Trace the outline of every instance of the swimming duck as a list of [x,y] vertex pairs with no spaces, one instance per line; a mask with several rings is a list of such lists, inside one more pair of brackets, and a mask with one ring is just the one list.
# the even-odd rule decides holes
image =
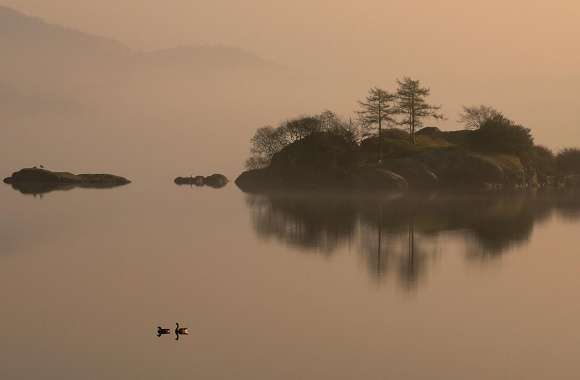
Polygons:
[[158,325],[157,332],[157,336],[160,337],[161,335],[165,335],[170,334],[170,329],[168,328],[163,328],[159,326]]
[[180,323],[176,323],[175,333],[176,335],[176,340],[178,340],[180,335],[188,335],[189,333],[188,328],[181,327],[180,329],[179,324]]

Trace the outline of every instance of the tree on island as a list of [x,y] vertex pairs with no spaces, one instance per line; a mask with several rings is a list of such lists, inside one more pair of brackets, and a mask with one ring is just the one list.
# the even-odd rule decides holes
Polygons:
[[358,125],[346,121],[342,119],[333,112],[326,110],[319,115],[311,116],[303,116],[286,121],[282,123],[277,127],[267,126],[258,128],[251,140],[251,156],[246,162],[247,169],[256,169],[267,167],[270,163],[273,156],[287,146],[295,142],[303,139],[315,133],[328,133],[336,135],[348,141],[356,142],[358,137]]
[[549,155],[545,148],[541,148],[534,150],[534,141],[530,130],[508,118],[502,113],[489,106],[481,105],[479,106],[463,107],[463,112],[460,114],[459,121],[463,123],[467,130],[471,130],[471,146],[479,151],[512,154],[530,161],[532,159],[544,160],[549,159]]
[[513,154],[519,157],[523,157],[527,153],[534,147],[534,140],[530,129],[516,123],[502,115],[501,113],[484,122],[478,130],[474,131],[474,136],[475,147],[480,150],[484,151],[509,154]]
[[251,152],[252,156],[246,161],[246,167],[253,169],[261,168],[268,165],[273,155],[282,149],[283,147],[287,145],[287,137],[282,129],[269,126],[265,126],[257,129],[251,140],[252,145]]
[[358,101],[361,109],[357,112],[361,121],[363,128],[368,129],[378,126],[378,138],[379,142],[378,157],[378,162],[381,163],[383,158],[382,145],[382,131],[383,123],[386,123],[387,125],[395,123],[395,119],[392,117],[397,113],[397,109],[394,106],[395,95],[377,87],[374,87],[370,89],[365,101]]
[[423,126],[423,119],[427,118],[442,119],[445,117],[438,112],[441,107],[428,104],[425,98],[430,95],[430,89],[426,87],[422,87],[420,81],[406,77],[401,80],[397,80],[398,85],[398,89],[396,93],[397,107],[397,113],[403,115],[403,119],[398,124],[408,127],[409,133],[409,140],[411,144],[415,144],[415,132]]
[[460,115],[459,122],[465,125],[466,129],[475,130],[479,129],[483,125],[488,121],[503,115],[503,114],[492,107],[484,105],[479,106],[463,106],[463,111]]
[[315,132],[319,132],[322,128],[322,123],[320,119],[316,117],[310,116],[305,116],[290,120],[281,126],[282,132],[288,139],[289,143],[300,140],[309,135]]

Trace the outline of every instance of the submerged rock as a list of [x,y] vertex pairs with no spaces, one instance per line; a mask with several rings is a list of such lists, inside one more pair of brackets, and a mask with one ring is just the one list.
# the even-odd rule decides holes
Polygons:
[[193,185],[201,187],[202,186],[207,186],[215,188],[221,188],[227,185],[228,181],[227,177],[221,174],[214,174],[205,177],[203,176],[177,177],[174,181],[177,185]]
[[58,190],[68,190],[76,187],[89,188],[111,188],[128,184],[132,182],[124,177],[108,174],[74,174],[67,172],[55,172],[40,168],[25,168],[13,173],[11,176],[4,179],[4,183],[11,184],[13,188],[25,194],[40,194]]

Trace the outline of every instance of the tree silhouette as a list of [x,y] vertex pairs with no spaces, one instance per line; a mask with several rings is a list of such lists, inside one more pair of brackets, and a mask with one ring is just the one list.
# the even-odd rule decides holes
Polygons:
[[423,126],[422,119],[428,118],[441,119],[445,118],[442,114],[438,113],[441,107],[431,105],[426,102],[426,97],[430,95],[430,89],[426,87],[421,87],[420,81],[406,77],[401,80],[396,80],[399,86],[396,94],[397,104],[397,113],[405,116],[398,124],[408,126],[410,143],[415,145],[415,132]]
[[377,87],[374,87],[370,89],[365,101],[358,101],[361,109],[357,112],[364,128],[369,129],[376,125],[378,126],[378,137],[379,141],[378,158],[378,163],[382,162],[382,131],[383,123],[394,123],[395,121],[393,115],[397,113],[397,109],[394,106],[395,95]]
[[467,129],[475,130],[478,129],[488,121],[494,119],[498,117],[503,116],[501,112],[498,111],[492,107],[484,105],[478,106],[463,106],[463,110],[460,114],[459,121],[460,123],[464,124]]

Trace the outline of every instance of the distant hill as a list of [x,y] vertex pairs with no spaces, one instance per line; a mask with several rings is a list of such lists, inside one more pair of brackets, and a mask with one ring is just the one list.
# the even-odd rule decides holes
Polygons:
[[130,54],[130,48],[115,40],[89,34],[45,22],[41,19],[29,16],[9,8],[0,6],[0,45],[3,49],[11,49],[38,55],[48,53],[52,56],[58,56],[58,54],[66,54],[75,53],[73,57],[68,56],[67,59],[74,59],[81,55],[99,56],[121,56]]
[[0,6],[0,47],[2,54],[0,61],[0,80],[36,87],[45,84],[52,88],[64,88],[73,89],[84,86],[101,86],[108,81],[118,84],[123,77],[145,69],[171,69],[173,73],[181,76],[194,75],[202,71],[242,69],[261,70],[275,70],[281,67],[239,48],[222,46],[194,46],[173,48],[148,52],[138,52],[115,40],[90,34],[48,23],[38,18],[34,18],[9,8]]
[[27,92],[48,89],[52,91],[56,89],[65,93],[75,92],[79,87],[88,85],[92,86],[110,76],[119,74],[124,70],[123,65],[132,54],[129,48],[114,40],[92,35],[49,23],[5,7],[0,7],[0,48],[2,55],[0,62],[0,81],[11,82]]
[[204,70],[245,69],[282,69],[282,66],[276,64],[261,58],[255,54],[239,48],[219,45],[213,46],[185,46],[142,53],[137,54],[136,60],[142,64],[146,64],[161,67],[187,67],[198,70]]

